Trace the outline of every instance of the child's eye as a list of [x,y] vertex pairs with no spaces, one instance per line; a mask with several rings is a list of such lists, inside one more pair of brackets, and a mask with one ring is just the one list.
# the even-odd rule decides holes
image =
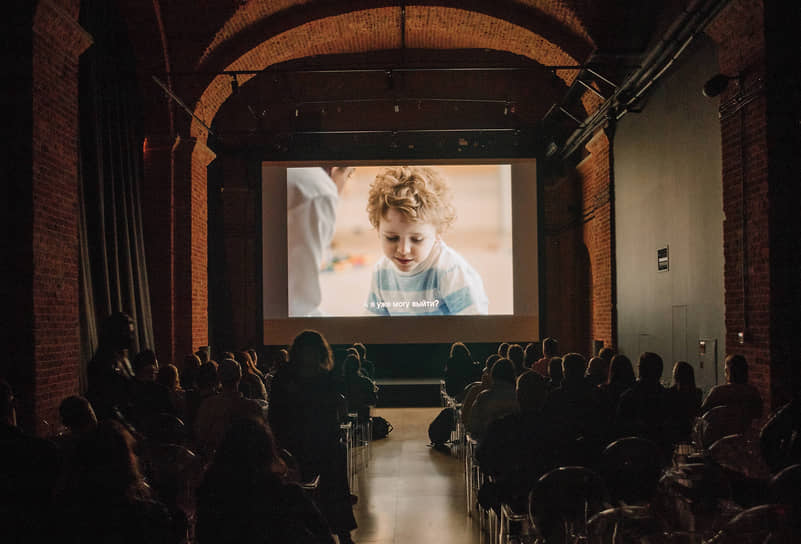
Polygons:
[[424,241],[426,239],[422,237],[415,237],[417,238],[412,238],[412,242],[416,243],[420,243]]
[[396,236],[385,236],[385,239],[390,242],[397,242],[399,238]]

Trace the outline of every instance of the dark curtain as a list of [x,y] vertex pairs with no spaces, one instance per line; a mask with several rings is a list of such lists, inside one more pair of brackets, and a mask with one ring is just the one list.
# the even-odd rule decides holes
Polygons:
[[135,74],[135,60],[127,36],[127,31],[116,9],[116,3],[105,0],[83,0],[81,4],[80,24],[94,37],[94,45],[81,57],[79,88],[80,134],[80,205],[81,209],[80,244],[81,326],[83,364],[81,374],[81,389],[86,390],[86,366],[97,345],[97,332],[102,320],[115,311],[127,312],[135,321],[137,334],[132,351],[154,347],[153,327],[143,234],[140,187],[143,173],[141,108]]

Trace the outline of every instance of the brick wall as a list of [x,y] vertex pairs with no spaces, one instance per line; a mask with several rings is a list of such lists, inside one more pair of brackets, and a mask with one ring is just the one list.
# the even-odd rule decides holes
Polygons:
[[615,286],[615,262],[612,199],[610,177],[610,142],[603,131],[598,131],[586,145],[589,155],[576,168],[582,182],[583,239],[589,254],[592,274],[591,321],[591,339],[603,341],[605,346],[616,347]]
[[[720,98],[723,169],[724,243],[725,266],[724,275],[727,335],[726,353],[743,353],[749,362],[750,380],[760,388],[767,412],[785,402],[799,386],[800,353],[796,337],[798,333],[799,276],[798,247],[799,231],[798,164],[797,158],[798,126],[790,120],[798,117],[798,99],[785,89],[799,88],[797,71],[788,68],[798,65],[797,36],[798,10],[785,3],[759,0],[734,0],[722,11],[706,32],[717,42],[720,72],[732,76],[740,75],[740,82],[732,82]],[[738,339],[738,331],[746,334],[742,345]],[[797,186],[788,192],[788,183]],[[768,38],[774,49],[768,51]]]
[[37,6],[33,22],[32,63],[32,177],[30,189],[32,193],[32,343],[32,387],[27,392],[32,393],[33,411],[21,410],[27,427],[41,434],[49,431],[43,420],[55,425],[58,421],[57,408],[63,397],[77,392],[80,350],[78,297],[78,57],[91,43],[91,38],[77,24],[77,2],[41,1]]
[[600,340],[607,346],[616,346],[615,263],[609,140],[603,131],[599,131],[586,145],[587,155],[574,167],[568,167],[567,174],[559,174],[553,179],[544,179],[545,187],[543,197],[545,232],[545,309],[543,335],[558,337],[562,352],[575,351],[590,355],[593,340]]

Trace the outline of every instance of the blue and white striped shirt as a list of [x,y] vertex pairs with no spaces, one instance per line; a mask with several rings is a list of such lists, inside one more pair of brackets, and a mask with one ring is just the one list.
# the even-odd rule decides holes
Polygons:
[[440,240],[435,243],[428,257],[410,272],[400,271],[385,255],[374,266],[370,291],[365,307],[368,312],[379,315],[399,316],[404,315],[453,315],[488,314],[488,302],[481,277],[463,257]]

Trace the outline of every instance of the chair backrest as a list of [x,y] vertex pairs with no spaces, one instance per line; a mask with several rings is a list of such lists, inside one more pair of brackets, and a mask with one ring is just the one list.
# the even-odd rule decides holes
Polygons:
[[624,506],[605,510],[595,515],[589,520],[587,530],[589,542],[593,544],[597,543],[620,542],[641,542],[654,543],[665,542],[668,529],[659,517],[654,515],[649,507],[641,506]]
[[769,478],[769,472],[755,444],[741,434],[733,434],[721,438],[712,444],[708,449],[710,456],[718,465],[731,472],[738,473],[754,479],[763,480]]
[[772,477],[768,484],[769,495],[772,502],[778,504],[783,504],[792,506],[797,512],[801,510],[801,464],[795,464],[785,468]]
[[740,434],[744,434],[747,429],[747,425],[741,408],[732,406],[718,406],[709,410],[705,413],[697,420],[695,428],[695,437],[697,445],[704,449],[708,448],[719,439],[729,435]]
[[594,514],[602,509],[605,492],[603,481],[597,473],[585,467],[577,466],[569,466],[553,469],[541,477],[531,492],[529,504],[529,511],[532,519],[537,519],[546,509],[549,516],[555,516],[566,522],[578,522],[583,525]]
[[622,503],[632,504],[648,502],[653,496],[656,491],[663,466],[662,453],[659,447],[652,441],[638,437],[626,437],[617,440],[608,445],[602,453],[602,474],[613,503]]
[[704,544],[727,544],[731,543],[744,544],[782,543],[799,542],[798,521],[792,518],[792,511],[784,505],[768,504],[754,507],[741,512],[729,521],[717,535]]

